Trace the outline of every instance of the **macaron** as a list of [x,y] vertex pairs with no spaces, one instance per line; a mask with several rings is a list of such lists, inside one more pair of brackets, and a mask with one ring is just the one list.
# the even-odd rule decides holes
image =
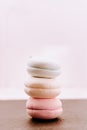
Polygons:
[[31,77],[28,79],[29,80],[25,82],[25,86],[28,88],[32,88],[43,89],[55,89],[60,88],[60,86],[59,82],[57,78],[53,79],[43,78],[37,78]]
[[28,67],[27,71],[28,71],[29,74],[33,77],[46,78],[56,78],[59,74],[60,76],[60,70],[54,70],[44,69],[40,68]]
[[24,90],[27,95],[35,98],[53,98],[59,95],[61,91],[60,92],[60,88],[54,89],[49,89],[51,88],[47,89],[43,89],[37,88],[39,89],[35,88],[29,88],[25,87]]
[[[46,98],[35,98],[29,97],[29,98],[26,103],[26,109],[33,109],[40,110],[44,110],[48,109],[46,110],[50,109],[48,110],[60,109],[62,106],[62,101],[61,103],[60,99],[56,98],[44,99]],[[49,105],[48,106],[48,104],[49,104]]]
[[43,69],[58,70],[60,67],[56,60],[52,59],[48,57],[43,57],[37,56],[39,57],[33,57],[29,58],[28,65],[28,67],[38,68]]
[[52,119],[60,117],[63,111],[62,106],[62,104],[60,100],[55,98],[53,99],[37,99],[31,98],[27,101],[26,105],[26,109],[28,114],[29,115],[34,118],[43,119]]

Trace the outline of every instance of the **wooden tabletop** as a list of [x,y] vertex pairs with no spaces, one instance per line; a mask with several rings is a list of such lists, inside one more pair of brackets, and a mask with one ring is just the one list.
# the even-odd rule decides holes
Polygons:
[[42,120],[38,120],[32,119],[32,118],[27,116],[25,108],[25,102],[27,101],[19,100],[17,101],[0,101],[0,130],[87,130],[87,100],[62,100],[63,104],[64,111],[61,119],[56,119],[48,121]]

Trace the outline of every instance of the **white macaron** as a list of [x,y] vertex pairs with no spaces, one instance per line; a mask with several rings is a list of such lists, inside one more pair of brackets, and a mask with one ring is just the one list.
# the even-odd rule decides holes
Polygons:
[[38,68],[28,67],[28,69],[27,70],[30,75],[34,77],[45,78],[55,78],[60,75],[60,70],[51,70]]
[[48,57],[49,58],[45,57],[32,57],[29,59],[28,66],[31,67],[38,68],[45,69],[58,70],[60,67],[58,63],[57,64],[57,60],[56,62],[55,60]]

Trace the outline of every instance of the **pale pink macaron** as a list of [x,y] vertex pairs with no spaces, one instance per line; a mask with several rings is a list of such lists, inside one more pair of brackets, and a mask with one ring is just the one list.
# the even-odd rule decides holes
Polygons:
[[62,102],[57,98],[48,99],[44,99],[32,98],[30,97],[26,103],[26,108],[28,115],[29,115],[34,118],[43,119],[52,119],[60,117],[63,111],[62,106]]

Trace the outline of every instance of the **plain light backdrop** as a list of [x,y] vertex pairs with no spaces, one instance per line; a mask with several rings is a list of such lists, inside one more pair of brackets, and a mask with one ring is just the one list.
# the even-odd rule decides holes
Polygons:
[[29,77],[26,71],[26,66],[29,56],[44,55],[50,55],[50,59],[51,58],[55,57],[61,66],[61,75],[59,79],[58,79],[61,83],[62,89],[61,98],[87,98],[87,0],[72,0],[74,1],[66,0],[43,0],[45,1],[39,0],[0,0],[0,99],[17,98],[27,98],[23,90],[25,80]]

